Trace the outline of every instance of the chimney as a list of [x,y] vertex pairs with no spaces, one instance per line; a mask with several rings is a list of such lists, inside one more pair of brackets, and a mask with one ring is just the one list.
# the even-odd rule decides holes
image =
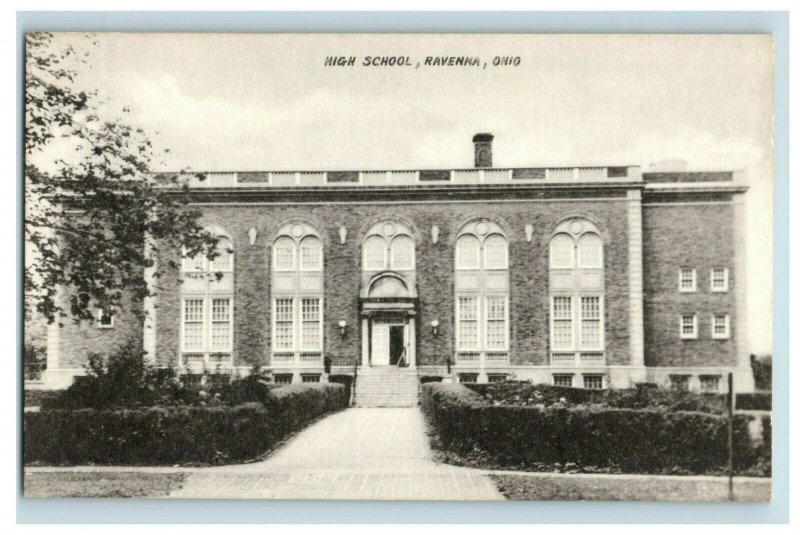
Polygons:
[[489,133],[478,133],[473,138],[473,142],[475,146],[475,167],[477,168],[492,167],[492,147],[493,135]]

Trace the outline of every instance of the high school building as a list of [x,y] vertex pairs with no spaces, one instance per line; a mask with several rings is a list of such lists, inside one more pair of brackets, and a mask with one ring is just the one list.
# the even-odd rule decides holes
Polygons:
[[743,187],[734,172],[643,172],[639,166],[532,168],[493,168],[491,134],[476,134],[474,167],[466,169],[211,173],[193,180],[188,196],[219,240],[221,255],[211,262],[204,258],[182,260],[180,269],[162,276],[157,297],[145,303],[149,316],[143,327],[126,311],[99,315],[96,324],[49,329],[46,384],[63,386],[81,371],[87,351],[109,351],[131,336],[142,341],[149,357],[158,365],[178,367],[186,372],[270,370],[277,382],[325,381],[328,359],[334,372],[387,379],[393,375],[447,375],[449,368],[455,380],[485,382],[508,378],[588,388],[616,388],[646,381],[677,389],[724,391],[727,372],[734,372],[737,390],[753,389],[745,336]]

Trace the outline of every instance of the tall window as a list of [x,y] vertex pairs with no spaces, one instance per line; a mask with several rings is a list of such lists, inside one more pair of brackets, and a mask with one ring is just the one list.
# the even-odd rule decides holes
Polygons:
[[381,271],[385,270],[404,271],[415,271],[415,246],[410,229],[400,223],[392,221],[384,221],[372,226],[369,230],[363,243],[363,271]]
[[584,219],[575,218],[564,221],[558,225],[550,241],[550,346],[553,353],[550,361],[562,363],[595,363],[604,360],[604,245],[599,231],[594,224]]
[[[181,364],[191,372],[206,370],[211,371],[232,366],[233,334],[233,285],[234,253],[232,240],[222,228],[210,227],[207,231],[216,233],[218,237],[215,259],[210,260],[202,253],[196,256],[182,259],[181,312]],[[221,278],[216,277],[216,273],[221,273]]]
[[322,366],[323,352],[323,270],[324,262],[322,241],[316,229],[304,223],[290,223],[279,230],[273,243],[272,254],[272,349],[273,367]]
[[459,231],[455,246],[456,286],[456,340],[457,360],[462,364],[484,365],[488,362],[495,364],[507,364],[509,347],[508,241],[501,227],[495,223],[487,220],[475,220],[465,225]]

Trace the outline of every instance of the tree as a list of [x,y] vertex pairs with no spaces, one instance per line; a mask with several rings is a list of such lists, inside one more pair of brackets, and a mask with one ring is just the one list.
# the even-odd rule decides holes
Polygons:
[[[141,301],[154,291],[147,281],[148,271],[156,281],[162,269],[178,267],[173,259],[155,263],[161,250],[184,251],[187,257],[203,253],[212,260],[216,254],[216,238],[201,227],[198,213],[189,209],[180,191],[187,187],[183,174],[157,175],[150,171],[155,149],[144,131],[118,119],[100,119],[98,93],[76,89],[77,65],[86,64],[87,52],[75,46],[64,44],[49,33],[30,33],[26,35],[25,112],[25,233],[26,245],[25,282],[26,319],[32,313],[42,314],[49,323],[71,316],[75,322],[93,319],[97,308],[116,310],[125,307],[127,293],[132,299],[133,312],[143,318]],[[48,160],[48,154],[55,148],[68,155]],[[86,34],[83,44],[87,47],[97,44]]]

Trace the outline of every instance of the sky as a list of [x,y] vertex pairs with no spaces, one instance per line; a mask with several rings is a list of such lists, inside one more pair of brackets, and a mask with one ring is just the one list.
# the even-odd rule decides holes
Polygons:
[[[128,120],[147,129],[157,146],[170,149],[163,168],[209,171],[465,168],[473,166],[472,134],[494,133],[494,167],[610,165],[648,165],[669,160],[684,160],[689,170],[742,170],[747,185],[748,289],[751,352],[770,353],[772,342],[772,44],[770,36],[724,35],[584,35],[198,34],[99,34],[76,83],[99,91],[107,117],[129,106]],[[428,56],[479,57],[479,67],[424,66]],[[362,66],[366,57],[408,57],[411,66]],[[356,56],[355,66],[324,66],[327,56]],[[493,66],[494,57],[519,57],[519,65]],[[59,33],[56,39],[73,42],[79,36]]]

